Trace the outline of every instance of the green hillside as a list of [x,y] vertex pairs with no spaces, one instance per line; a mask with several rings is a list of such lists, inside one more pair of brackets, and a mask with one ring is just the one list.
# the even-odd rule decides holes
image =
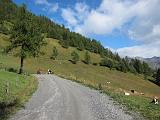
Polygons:
[[[72,47],[76,48],[80,50],[86,50],[100,55],[103,59],[101,62],[101,65],[110,67],[111,69],[113,68],[119,71],[125,72],[129,72],[133,73],[144,74],[145,76],[149,76],[153,73],[152,72],[151,68],[146,63],[136,59],[122,58],[117,54],[119,53],[114,53],[110,50],[109,49],[104,47],[100,42],[94,39],[88,38],[78,33],[70,31],[70,30],[63,25],[59,25],[48,18],[44,16],[39,16],[34,14],[27,10],[26,6],[18,6],[11,0],[1,0],[0,3],[0,32],[3,33],[8,34],[12,34],[12,37],[14,37],[14,40],[17,40],[13,46],[11,47],[16,46],[18,50],[20,48],[20,44],[24,46],[25,46],[24,41],[29,42],[31,37],[32,40],[36,37],[44,37],[51,38],[59,40],[60,45],[66,48]],[[34,49],[31,53],[28,49],[28,54],[34,54]],[[21,39],[17,39],[20,37],[18,34],[21,33]],[[33,49],[37,46],[38,46],[38,42],[37,45],[34,46]],[[33,40],[32,42],[26,44],[30,44],[33,43]],[[25,57],[27,57],[27,54],[25,54]],[[34,40],[35,43],[37,41],[35,40]],[[37,36],[35,35],[38,34]],[[27,46],[26,49],[28,48]]]
[[[11,73],[3,72],[6,70],[18,71],[20,67],[20,58],[24,60],[24,73],[37,73],[37,71],[42,71],[42,73],[47,73],[47,70],[50,69],[57,75],[83,84],[93,88],[101,90],[106,93],[112,97],[120,103],[126,106],[131,110],[138,111],[147,118],[156,120],[160,118],[160,105],[155,106],[150,103],[154,95],[160,98],[160,87],[147,80],[147,77],[150,77],[153,73],[153,72],[146,63],[136,59],[122,58],[116,53],[114,53],[108,49],[103,47],[100,42],[93,39],[87,38],[77,33],[71,31],[63,26],[57,24],[53,22],[45,16],[37,16],[28,11],[24,6],[19,7],[10,0],[1,0],[0,3],[0,70],[3,70],[2,75],[1,73],[2,79],[13,80],[11,79],[4,76],[11,77]],[[79,55],[80,59],[76,64],[73,65],[71,54],[74,50]],[[16,88],[14,82],[11,82],[11,88],[15,89],[15,91],[19,90],[21,93],[21,90],[27,86],[30,87],[29,83],[24,84],[20,82],[19,87],[22,87],[22,89]],[[56,60],[50,59],[54,47],[56,47],[58,54]],[[87,51],[91,59],[91,64],[85,64],[84,59]],[[5,49],[11,42],[12,44],[9,49],[15,49],[7,54],[4,52],[8,51]],[[35,51],[35,55],[38,55],[39,51],[40,47],[43,54],[38,57],[33,58]],[[41,48],[42,45],[38,43],[41,38],[41,43],[44,39],[47,44]],[[124,96],[124,92],[130,92],[132,96]],[[131,93],[131,90],[136,90],[135,94]],[[15,78],[17,74],[13,74],[13,78]],[[2,81],[0,81],[0,84],[4,85]],[[17,96],[17,92],[12,94]],[[4,97],[1,98],[6,100],[8,99]],[[9,39],[11,35],[13,39]],[[19,53],[17,56],[17,50]],[[25,83],[23,79],[21,80]],[[10,96],[9,100],[12,98]],[[2,95],[4,94],[2,91]],[[20,99],[24,97],[22,96]]]
[[[90,84],[93,84],[98,85],[99,83],[103,85],[104,87],[116,90],[117,91],[120,89],[128,91],[130,91],[132,88],[140,93],[145,93],[145,96],[150,96],[148,97],[156,96],[160,96],[159,91],[160,91],[160,87],[159,87],[148,81],[144,79],[142,75],[137,75],[130,73],[125,73],[115,70],[110,70],[109,68],[100,66],[98,65],[91,65],[93,64],[88,65],[83,63],[82,61],[84,58],[85,51],[80,51],[75,48],[71,47],[67,49],[62,47],[61,46],[58,42],[58,40],[47,38],[46,41],[48,44],[43,49],[44,55],[37,58],[30,58],[25,61],[25,65],[24,68],[26,72],[31,73],[36,73],[39,69],[43,71],[43,72],[47,72],[48,68],[53,70],[55,74],[63,76],[69,78],[73,79],[77,79],[80,81],[84,81]],[[18,69],[19,67],[19,62],[20,62],[19,58],[15,57],[10,54],[11,55],[0,54],[0,60],[2,69],[3,68],[8,68],[12,67]],[[76,64],[72,64],[69,60],[71,59],[71,55],[72,51],[76,51],[80,56],[80,61]],[[101,59],[100,54],[90,53],[92,63],[99,63]],[[0,34],[0,37],[1,49],[7,45],[7,39],[9,37],[3,34]],[[56,46],[59,54],[56,60],[49,59],[52,53],[52,50],[54,46]],[[112,82],[108,85],[107,82]]]
[[[25,72],[30,73],[35,73],[39,70],[43,71],[43,73],[47,73],[48,68],[49,69],[53,70],[56,75],[76,81],[94,88],[99,89],[99,85],[101,85],[103,90],[107,92],[107,94],[108,94],[120,103],[125,105],[126,106],[131,110],[139,111],[144,116],[152,120],[158,119],[160,117],[159,114],[160,106],[155,106],[151,104],[150,103],[154,95],[155,96],[160,97],[160,87],[154,84],[147,80],[144,80],[144,76],[142,75],[136,75],[130,72],[126,73],[115,70],[111,70],[107,67],[105,67],[97,65],[90,64],[88,65],[82,62],[81,60],[84,60],[84,57],[85,51],[80,51],[76,49],[78,48],[69,47],[68,49],[61,47],[61,46],[57,40],[49,38],[46,38],[47,46],[43,47],[42,51],[44,52],[44,55],[37,58],[30,58],[26,59],[24,66],[24,68]],[[11,54],[7,55],[2,53],[0,53],[0,67],[5,69],[9,68],[13,68],[18,70],[19,68],[20,59],[16,57]],[[7,44],[8,46],[8,36],[3,34],[0,34],[0,48],[2,52],[4,48]],[[71,55],[72,51],[76,51],[80,56],[80,61],[77,64],[73,64],[73,63],[69,61],[71,59]],[[94,63],[99,63],[102,58],[101,58],[99,54],[91,53],[89,53],[91,57],[91,62]],[[52,55],[52,50],[55,45],[59,53],[57,59],[55,60],[50,59],[51,53]],[[129,92],[133,89],[137,91],[137,93],[129,97],[128,96],[124,96],[124,91]],[[144,93],[144,95],[140,95],[140,93]],[[107,83],[110,82],[110,84]],[[108,91],[113,91],[111,92]]]

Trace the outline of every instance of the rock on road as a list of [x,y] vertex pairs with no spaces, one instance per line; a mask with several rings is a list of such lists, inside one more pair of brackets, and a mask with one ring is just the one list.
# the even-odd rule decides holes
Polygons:
[[114,105],[113,101],[107,96],[99,93],[98,91],[90,89],[77,83],[67,80],[65,80],[59,77],[52,75],[36,75],[39,81],[39,85],[38,89],[31,98],[27,104],[26,102],[25,108],[17,112],[17,114],[12,118],[9,120],[131,120],[135,119],[134,117],[125,113],[118,105]]

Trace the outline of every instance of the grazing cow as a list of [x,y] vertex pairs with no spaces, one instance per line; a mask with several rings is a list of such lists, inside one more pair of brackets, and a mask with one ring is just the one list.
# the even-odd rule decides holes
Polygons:
[[48,74],[52,74],[52,72],[49,68],[48,70]]
[[158,98],[156,97],[154,97],[152,101],[153,102],[151,103],[158,104]]

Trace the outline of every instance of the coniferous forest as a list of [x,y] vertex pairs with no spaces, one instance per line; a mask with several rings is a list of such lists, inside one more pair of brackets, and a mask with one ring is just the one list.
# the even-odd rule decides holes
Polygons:
[[[69,46],[74,47],[81,51],[86,50],[96,53],[101,55],[102,59],[100,63],[98,63],[102,66],[108,67],[111,69],[115,69],[119,71],[126,72],[131,72],[137,74],[143,74],[146,76],[151,75],[152,71],[148,64],[137,59],[129,58],[128,57],[122,58],[117,54],[119,53],[114,53],[110,50],[108,48],[104,48],[100,42],[94,39],[91,39],[84,36],[78,33],[73,32],[66,28],[65,27],[64,25],[60,25],[52,21],[48,18],[44,16],[38,16],[28,11],[24,14],[28,14],[25,16],[30,16],[26,19],[30,19],[30,20],[34,26],[36,26],[39,31],[44,36],[48,38],[53,38],[59,40],[59,42],[62,46],[63,47],[67,49]],[[22,6],[18,6],[11,1],[13,0],[0,0],[0,33],[10,35],[13,27],[16,22],[18,18],[18,10],[22,7],[26,8],[27,9],[25,5]]]

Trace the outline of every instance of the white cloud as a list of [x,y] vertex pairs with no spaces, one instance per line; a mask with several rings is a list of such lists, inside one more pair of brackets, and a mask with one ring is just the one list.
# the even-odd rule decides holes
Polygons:
[[88,6],[84,3],[76,3],[75,8],[76,15],[77,19],[81,22],[82,20],[82,23],[84,19],[86,19],[89,13],[89,6]]
[[35,4],[37,5],[41,5],[45,6],[41,9],[48,12],[49,13],[56,12],[59,8],[59,7],[58,3],[53,4],[55,3],[51,3],[46,0],[35,0]]
[[[139,3],[133,4],[135,2],[128,2],[125,0],[125,2],[122,2],[122,0],[111,0],[113,1],[107,0],[103,0],[100,6],[96,9],[92,9],[90,10],[88,6],[84,3],[78,3],[76,4],[74,9],[69,9],[67,8],[65,9],[66,11],[74,13],[72,17],[74,17],[75,20],[76,18],[78,22],[82,24],[76,25],[74,26],[76,31],[77,29],[83,33],[81,34],[86,34],[90,33],[95,34],[106,34],[110,33],[115,29],[119,29],[123,26],[122,25],[129,21],[133,17],[136,15],[135,9],[137,9]],[[65,20],[67,19],[63,17]],[[63,10],[62,13],[63,15]],[[76,17],[75,15],[76,13]]]
[[35,4],[40,5],[45,5],[49,6],[51,4],[46,0],[35,0]]
[[129,30],[129,35],[134,39],[139,40],[143,42],[148,43],[156,42],[160,41],[160,14],[158,13],[160,10],[160,6],[159,8],[160,2],[160,0],[147,0],[143,3],[145,3],[144,6],[139,8],[139,12],[140,11],[135,22],[133,27]]
[[82,22],[83,24],[84,19],[86,19],[89,13],[89,7],[84,3],[76,3],[74,9],[68,8],[64,8],[62,9],[62,13],[61,15],[64,20],[72,27],[74,27],[74,29],[76,29],[78,25],[79,26]]
[[[67,21],[70,26],[77,32],[81,33],[85,35],[93,34],[96,35],[106,35],[111,33],[115,30],[120,30],[126,29],[124,25],[128,25],[127,32],[128,37],[141,43],[141,45],[123,48],[121,48],[117,50],[121,55],[136,56],[150,57],[155,56],[155,55],[160,56],[159,52],[160,48],[160,13],[159,15],[160,7],[160,0],[102,0],[101,4],[96,9],[90,8],[84,3],[77,3],[73,9],[69,8],[67,8],[63,9],[62,13],[63,19]],[[67,14],[64,16],[65,11]]]
[[159,53],[160,49],[160,43],[157,44],[153,43],[151,44],[146,44],[140,45],[129,47],[120,48],[115,51],[117,52],[121,55],[119,56],[126,57],[124,56],[137,57],[142,57],[146,58],[156,56],[160,56],[160,51]]
[[68,23],[68,24],[72,26],[76,26],[78,22],[78,21],[75,17],[75,12],[74,12],[69,8],[65,9],[62,9],[62,15],[63,19],[65,19]]
[[105,48],[107,48],[113,52],[113,53],[117,53],[117,50],[113,48],[112,48],[109,46],[105,46]]
[[54,4],[53,3],[50,7],[49,12],[56,12],[57,11],[59,7],[58,3]]

